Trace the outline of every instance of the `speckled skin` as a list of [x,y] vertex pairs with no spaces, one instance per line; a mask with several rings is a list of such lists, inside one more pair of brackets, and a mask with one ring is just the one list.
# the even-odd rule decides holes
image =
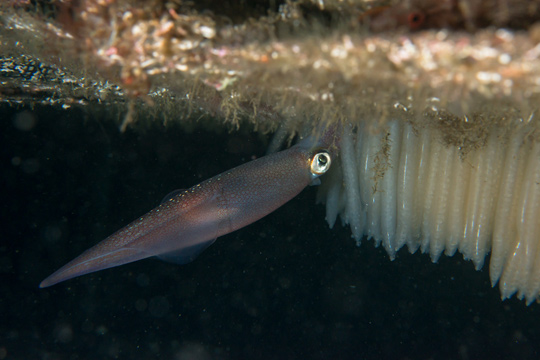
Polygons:
[[[256,221],[280,207],[299,193],[317,177],[310,172],[310,163],[313,155],[311,146],[306,146],[307,141],[286,150],[257,159],[220,174],[178,194],[86,251],[41,282],[40,287],[47,287],[78,276],[128,263],[153,256],[173,256],[183,263],[189,262],[201,251],[212,243],[218,237],[239,229]],[[192,250],[194,246],[201,249],[193,254]]]

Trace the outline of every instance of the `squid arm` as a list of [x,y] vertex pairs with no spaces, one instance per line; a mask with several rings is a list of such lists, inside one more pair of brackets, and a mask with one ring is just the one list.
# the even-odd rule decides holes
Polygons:
[[164,260],[184,264],[191,261],[219,237],[251,224],[275,210],[297,195],[309,184],[317,184],[320,176],[329,169],[336,146],[329,146],[328,133],[317,142],[309,138],[286,150],[265,156],[232,169],[185,190],[176,193],[157,207],[86,251],[42,281],[39,287],[44,288],[75,277],[155,256]]

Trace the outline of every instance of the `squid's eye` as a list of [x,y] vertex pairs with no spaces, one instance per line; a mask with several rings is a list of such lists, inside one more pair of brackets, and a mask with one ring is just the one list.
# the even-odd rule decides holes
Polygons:
[[312,158],[310,168],[312,174],[318,176],[323,174],[327,172],[330,167],[331,163],[331,158],[328,152],[322,152],[315,154]]

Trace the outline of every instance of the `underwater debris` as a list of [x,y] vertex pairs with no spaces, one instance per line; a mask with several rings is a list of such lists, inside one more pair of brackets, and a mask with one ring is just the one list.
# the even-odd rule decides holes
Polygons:
[[[382,123],[395,116],[411,121],[431,121],[424,117],[424,109],[433,108],[432,98],[440,99],[434,111],[444,111],[459,117],[474,113],[503,114],[516,111],[525,119],[537,108],[540,90],[539,31],[533,20],[538,18],[539,1],[512,1],[511,12],[500,15],[510,2],[498,2],[498,7],[479,0],[444,1],[439,7],[457,9],[475,25],[473,29],[444,22],[432,24],[422,31],[411,31],[396,24],[379,33],[363,21],[378,8],[377,17],[390,16],[396,7],[434,7],[431,1],[384,2],[362,1],[313,1],[287,2],[272,6],[261,1],[243,7],[235,2],[190,4],[186,2],[118,0],[112,1],[81,0],[53,2],[55,11],[43,12],[3,5],[0,17],[2,53],[23,63],[30,57],[49,67],[55,67],[79,80],[81,86],[87,88],[89,101],[100,100],[101,86],[95,84],[115,84],[122,89],[121,97],[158,105],[163,113],[178,114],[178,106],[189,112],[195,110],[237,125],[246,120],[262,131],[274,130],[287,118],[293,117],[298,121],[289,121],[290,131],[298,131],[301,123],[316,121],[341,121]],[[11,91],[18,86],[12,81],[0,85],[3,101],[25,98],[18,93],[32,93],[32,87]],[[59,87],[55,99],[73,98],[70,89]],[[44,79],[35,79],[33,89],[50,83]],[[397,102],[410,110],[406,113],[394,107]],[[509,27],[516,21],[520,21],[521,28]]]

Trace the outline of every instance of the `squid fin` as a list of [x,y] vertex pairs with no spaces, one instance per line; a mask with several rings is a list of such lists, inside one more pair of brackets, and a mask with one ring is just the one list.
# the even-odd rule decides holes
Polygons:
[[162,204],[170,200],[177,195],[187,190],[185,189],[177,189],[172,191],[165,196],[160,203],[161,204]]
[[198,244],[185,248],[158,255],[157,257],[161,260],[172,263],[183,265],[191,262],[206,249],[215,242],[217,238],[208,241],[202,242]]

